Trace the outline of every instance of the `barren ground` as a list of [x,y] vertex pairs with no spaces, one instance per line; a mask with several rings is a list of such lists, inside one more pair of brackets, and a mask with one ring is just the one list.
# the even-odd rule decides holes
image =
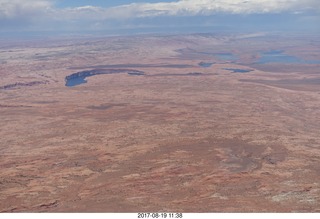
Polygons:
[[[277,63],[255,64],[261,51],[280,50],[303,59],[320,60],[320,37],[312,36],[271,37],[221,36],[199,34],[182,36],[143,36],[32,42],[0,44],[0,212],[214,212],[320,212],[320,64],[299,64]],[[97,75],[86,78],[87,83],[72,87],[65,87],[65,77],[80,71],[98,69],[106,71],[110,68],[142,70],[145,75],[130,75],[126,73]],[[213,53],[233,53],[238,57],[236,61],[218,59]],[[251,69],[249,73],[232,73],[225,68]],[[213,66],[207,68],[199,66],[199,62],[214,62]]]

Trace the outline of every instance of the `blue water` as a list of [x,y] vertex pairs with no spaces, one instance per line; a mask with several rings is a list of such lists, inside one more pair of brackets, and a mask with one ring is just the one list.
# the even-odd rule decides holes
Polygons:
[[237,56],[231,53],[220,53],[204,52],[199,52],[200,54],[211,55],[209,56],[214,56],[219,59],[223,61],[235,61],[237,60]]
[[65,86],[70,87],[77,86],[81,84],[87,83],[87,81],[85,80],[87,77],[91,77],[97,75],[108,74],[112,74],[127,73],[128,75],[135,76],[139,76],[144,75],[144,72],[136,70],[124,69],[94,69],[92,70],[88,70],[75,73],[65,77],[66,84],[65,85]]
[[297,57],[285,54],[284,51],[280,50],[269,50],[271,51],[263,52],[262,51],[261,56],[257,63],[259,64],[274,63],[288,63],[307,64],[319,64],[320,62],[319,60],[307,60],[301,59]]
[[140,72],[128,72],[128,75],[138,76],[142,76],[145,75],[144,73]]
[[211,67],[214,63],[204,62],[200,62],[198,65],[205,68]]
[[70,87],[76,86],[82,84],[86,83],[88,82],[84,79],[87,77],[78,77],[74,78],[66,80],[66,82],[65,86]]
[[232,73],[247,73],[253,71],[253,70],[238,69],[228,68],[223,69],[225,70],[232,71]]

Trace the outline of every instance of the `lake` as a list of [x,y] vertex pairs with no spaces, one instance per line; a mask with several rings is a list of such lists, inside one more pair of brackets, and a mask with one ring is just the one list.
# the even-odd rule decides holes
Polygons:
[[269,50],[271,51],[263,52],[262,51],[261,56],[257,63],[257,64],[276,63],[288,63],[307,64],[319,64],[320,62],[319,60],[306,60],[293,56],[287,54],[282,50]]
[[126,73],[131,76],[141,76],[145,74],[143,73],[145,72],[136,70],[128,69],[95,69],[91,70],[88,70],[75,73],[72,74],[65,77],[65,86],[70,87],[72,87],[87,83],[86,78],[89,77],[97,75],[108,74],[113,74]]
[[247,73],[253,71],[253,70],[240,69],[232,68],[224,68],[224,70],[232,71],[232,73]]
[[206,68],[210,67],[215,63],[211,62],[201,62],[197,64],[200,66]]

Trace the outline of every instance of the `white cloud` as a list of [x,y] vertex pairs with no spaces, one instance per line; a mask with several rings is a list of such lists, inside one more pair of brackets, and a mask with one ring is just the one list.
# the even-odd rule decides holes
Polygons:
[[97,7],[93,6],[85,6],[72,8],[58,9],[54,9],[50,15],[50,16],[56,20],[85,20],[83,19],[92,20],[104,20],[151,17],[162,16],[183,16],[206,15],[210,15],[218,13],[235,14],[252,14],[290,12],[303,11],[311,9],[320,9],[318,0],[182,0],[174,2],[144,3],[135,3],[108,8]]
[[0,19],[16,19],[31,18],[37,16],[39,16],[39,14],[44,14],[51,8],[52,4],[52,2],[47,0],[27,0],[29,1],[21,0],[0,0]]
[[54,0],[0,0],[0,19],[12,19],[20,17],[25,18],[36,17],[41,14],[52,20],[69,19],[75,20],[80,19],[98,20],[131,18],[138,17],[173,16],[186,15],[192,16],[195,15],[208,15],[218,13],[245,14],[265,13],[290,12],[302,11],[312,9],[320,9],[319,0],[181,0],[173,2],[145,3],[135,3],[108,8],[97,7],[93,6],[84,6],[80,7],[59,9],[53,7]]
[[47,28],[56,29],[78,28],[82,27],[89,28],[93,27],[114,26],[119,24],[126,25],[127,19],[142,18],[149,18],[161,16],[189,16],[223,14],[262,14],[288,12],[299,16],[307,11],[316,10],[317,14],[320,10],[320,5],[319,0],[182,0],[167,2],[149,3],[135,3],[106,8],[87,5],[87,6],[63,8],[58,8],[53,5],[56,0],[0,0],[0,25],[14,28],[19,25],[26,26],[28,25],[34,29]]
[[207,15],[217,13],[247,14],[264,13],[275,13],[289,11],[293,12],[299,10],[320,9],[319,0],[196,0],[181,0],[177,2],[146,3],[125,5],[112,8],[112,10],[123,11],[132,16],[139,17],[149,17],[163,15]]

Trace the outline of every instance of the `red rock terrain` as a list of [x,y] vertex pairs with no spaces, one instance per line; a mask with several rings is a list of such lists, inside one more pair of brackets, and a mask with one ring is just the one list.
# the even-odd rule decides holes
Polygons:
[[[232,36],[218,37],[211,35],[188,35],[184,36],[144,36],[70,40],[29,42],[25,45],[0,45],[0,168],[0,212],[320,212],[320,64],[256,64],[260,51],[277,49],[305,59],[320,60],[320,41],[316,36],[307,38],[277,36],[250,38]],[[98,74],[86,78],[87,83],[72,87],[65,87],[65,78],[73,73],[100,69]],[[130,75],[123,71],[118,74],[99,74],[116,68],[140,72],[145,75]],[[220,60],[212,53],[231,53],[238,57],[237,61]],[[246,73],[231,73],[230,68],[249,69],[254,71]],[[214,62],[210,68],[199,67],[199,62]]]

